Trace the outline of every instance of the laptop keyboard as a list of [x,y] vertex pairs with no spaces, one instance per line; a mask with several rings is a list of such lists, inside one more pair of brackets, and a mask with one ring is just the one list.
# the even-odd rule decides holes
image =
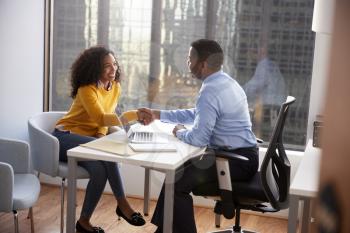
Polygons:
[[130,140],[136,141],[139,142],[152,142],[154,139],[154,134],[151,132],[132,132],[130,135]]

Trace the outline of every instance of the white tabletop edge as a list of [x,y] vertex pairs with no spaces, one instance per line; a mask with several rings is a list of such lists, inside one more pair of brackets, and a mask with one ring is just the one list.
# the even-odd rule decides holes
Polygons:
[[[172,161],[168,160],[165,162],[154,160],[150,160],[138,159],[138,156],[136,155],[127,156],[114,154],[97,150],[92,149],[80,146],[74,148],[67,151],[68,157],[72,157],[77,158],[81,160],[98,160],[98,159],[117,162],[130,164],[133,165],[146,167],[159,169],[170,170],[176,170],[179,166],[183,164],[183,158],[177,159],[176,163],[169,163]],[[201,148],[197,147],[189,154],[184,158],[187,160],[204,152],[205,148]],[[174,154],[163,152],[153,153],[159,156],[167,155],[174,156]],[[152,153],[147,153],[150,154]]]
[[319,181],[320,166],[321,154],[321,149],[313,147],[312,140],[309,140],[305,151],[305,155],[303,157],[293,180],[290,187],[290,194],[295,195],[309,197],[316,197],[318,191]]

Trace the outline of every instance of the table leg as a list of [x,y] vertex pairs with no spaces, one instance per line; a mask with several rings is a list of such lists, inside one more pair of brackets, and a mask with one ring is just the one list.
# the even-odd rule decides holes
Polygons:
[[309,198],[305,198],[304,201],[303,212],[302,216],[301,233],[307,233],[309,228],[310,218],[310,200]]
[[299,197],[295,195],[290,195],[290,202],[288,218],[288,233],[296,233],[297,231],[297,225],[298,213],[299,201]]
[[174,197],[174,193],[175,175],[175,171],[166,171],[165,184],[165,191],[164,210],[164,217],[163,228],[164,232],[171,233],[172,233],[173,217]]
[[149,212],[149,201],[150,195],[149,197],[150,191],[150,170],[149,168],[145,168],[145,172],[144,189],[144,215],[147,216],[148,216]]
[[68,183],[67,204],[67,210],[66,223],[67,221],[66,229],[66,233],[74,233],[75,231],[75,226],[76,200],[76,175],[77,163],[76,159],[72,157],[68,157]]

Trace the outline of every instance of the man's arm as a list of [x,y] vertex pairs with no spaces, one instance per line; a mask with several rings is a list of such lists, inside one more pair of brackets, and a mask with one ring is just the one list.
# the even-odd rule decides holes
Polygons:
[[216,93],[203,93],[198,100],[196,105],[196,109],[194,119],[194,123],[192,129],[184,129],[177,125],[173,132],[178,138],[186,143],[196,146],[206,146],[210,143],[210,139],[212,135],[215,124],[217,119],[217,115],[219,111],[218,106],[218,101],[216,96],[214,94]]
[[195,116],[195,109],[174,110],[160,110],[145,108],[139,108],[138,111],[144,115],[143,119],[141,115],[141,117],[146,125],[150,124],[153,120],[157,119],[162,121],[165,122],[172,123],[189,124],[193,124]]

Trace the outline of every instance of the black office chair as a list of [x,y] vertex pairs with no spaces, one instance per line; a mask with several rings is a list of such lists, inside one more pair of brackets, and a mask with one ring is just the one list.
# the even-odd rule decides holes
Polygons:
[[246,182],[231,182],[228,160],[234,160],[247,161],[248,158],[225,151],[219,150],[215,151],[217,171],[219,183],[211,183],[200,186],[193,190],[193,194],[199,196],[204,196],[217,200],[214,211],[217,215],[216,222],[217,228],[219,224],[218,214],[230,219],[235,216],[235,224],[232,229],[217,232],[223,233],[234,232],[251,232],[249,231],[241,231],[240,220],[240,210],[243,209],[262,212],[276,212],[289,207],[290,165],[290,163],[286,155],[282,140],[282,135],[286,117],[290,106],[295,100],[293,96],[288,96],[286,101],[281,106],[278,116],[268,148],[260,169],[250,181]]

